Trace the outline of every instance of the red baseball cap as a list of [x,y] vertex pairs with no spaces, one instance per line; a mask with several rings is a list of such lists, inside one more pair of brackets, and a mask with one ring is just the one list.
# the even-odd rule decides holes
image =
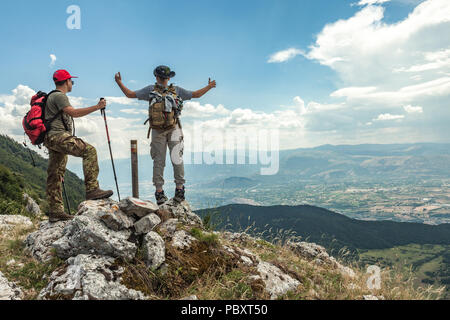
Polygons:
[[78,78],[79,77],[71,76],[69,72],[65,70],[58,70],[54,73],[53,78],[53,80],[56,82],[64,81],[68,79],[74,78]]

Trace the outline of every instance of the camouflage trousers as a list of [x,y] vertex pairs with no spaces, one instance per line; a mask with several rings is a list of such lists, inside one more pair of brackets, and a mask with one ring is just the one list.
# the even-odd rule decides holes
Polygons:
[[64,212],[64,207],[62,195],[62,180],[64,176],[69,155],[83,158],[83,168],[86,191],[87,192],[97,189],[99,185],[97,180],[99,172],[97,153],[95,148],[81,139],[71,135],[70,133],[60,133],[45,137],[44,146],[49,150],[49,158],[47,174],[47,199],[51,213]]
[[181,188],[185,184],[184,173],[183,153],[184,151],[184,136],[181,128],[178,124],[174,129],[164,130],[152,129],[151,142],[151,148],[150,152],[153,160],[153,183],[157,190],[159,189],[163,189],[164,182],[164,178],[163,178],[166,161],[167,148],[169,148],[170,156],[174,171],[174,181],[177,187]]

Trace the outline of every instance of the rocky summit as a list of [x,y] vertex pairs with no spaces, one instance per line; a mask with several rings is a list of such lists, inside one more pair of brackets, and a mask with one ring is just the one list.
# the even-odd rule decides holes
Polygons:
[[[201,218],[193,213],[187,201],[179,203],[170,200],[160,207],[149,201],[132,198],[128,198],[118,202],[111,200],[86,201],[80,204],[73,220],[62,222],[52,223],[45,221],[41,223],[38,230],[28,235],[25,241],[27,251],[37,260],[43,262],[48,261],[56,256],[65,261],[49,276],[48,283],[38,295],[38,299],[110,300],[123,299],[157,299],[162,295],[171,299],[186,299],[185,292],[179,288],[187,287],[195,280],[207,274],[212,277],[219,275],[236,274],[245,274],[246,285],[253,290],[258,291],[261,298],[276,299],[303,286],[301,277],[283,267],[263,260],[262,256],[244,247],[246,243],[264,243],[263,240],[253,238],[244,233],[216,232],[206,231]],[[315,261],[317,265],[330,265],[344,276],[350,278],[354,277],[353,271],[340,265],[334,258],[330,257],[322,247],[304,242],[292,242],[287,246],[299,257]],[[15,299],[21,297],[21,292],[6,280],[2,280],[2,295]]]

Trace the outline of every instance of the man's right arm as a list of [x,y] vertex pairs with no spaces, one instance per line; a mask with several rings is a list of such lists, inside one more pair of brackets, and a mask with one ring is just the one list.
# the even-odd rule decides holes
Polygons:
[[123,84],[120,72],[118,72],[115,76],[115,80],[118,85],[127,98],[137,98],[137,96],[135,92],[129,89]]
[[78,118],[82,117],[106,107],[106,100],[102,99],[97,105],[85,108],[78,108],[76,109],[71,106],[63,107],[63,111],[73,118]]

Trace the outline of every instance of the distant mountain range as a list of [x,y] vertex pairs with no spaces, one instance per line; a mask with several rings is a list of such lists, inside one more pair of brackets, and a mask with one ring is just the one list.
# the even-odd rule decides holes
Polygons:
[[[252,179],[251,183],[275,183],[283,182],[286,178],[307,181],[325,182],[344,181],[386,181],[386,179],[414,180],[433,177],[440,178],[450,178],[450,144],[426,143],[417,143],[413,144],[373,144],[351,145],[325,145],[313,148],[304,148],[279,151],[279,172],[275,175],[260,175],[260,167],[268,167],[257,164],[249,164],[248,157],[245,164],[185,164],[185,172],[188,183],[204,186],[212,186],[221,187],[225,184],[234,187],[240,182],[248,185],[249,180],[233,181],[226,180],[230,178],[234,179],[238,177]],[[140,181],[152,181],[152,161],[149,155],[141,155],[139,159],[140,173]],[[130,183],[130,159],[117,159],[116,165],[119,181],[125,184]],[[106,168],[102,176],[107,184],[113,185],[113,178],[109,171],[111,164],[109,159],[101,162],[101,167]],[[172,170],[168,154],[165,175],[167,181],[173,180]],[[81,169],[72,168],[81,174]]]

